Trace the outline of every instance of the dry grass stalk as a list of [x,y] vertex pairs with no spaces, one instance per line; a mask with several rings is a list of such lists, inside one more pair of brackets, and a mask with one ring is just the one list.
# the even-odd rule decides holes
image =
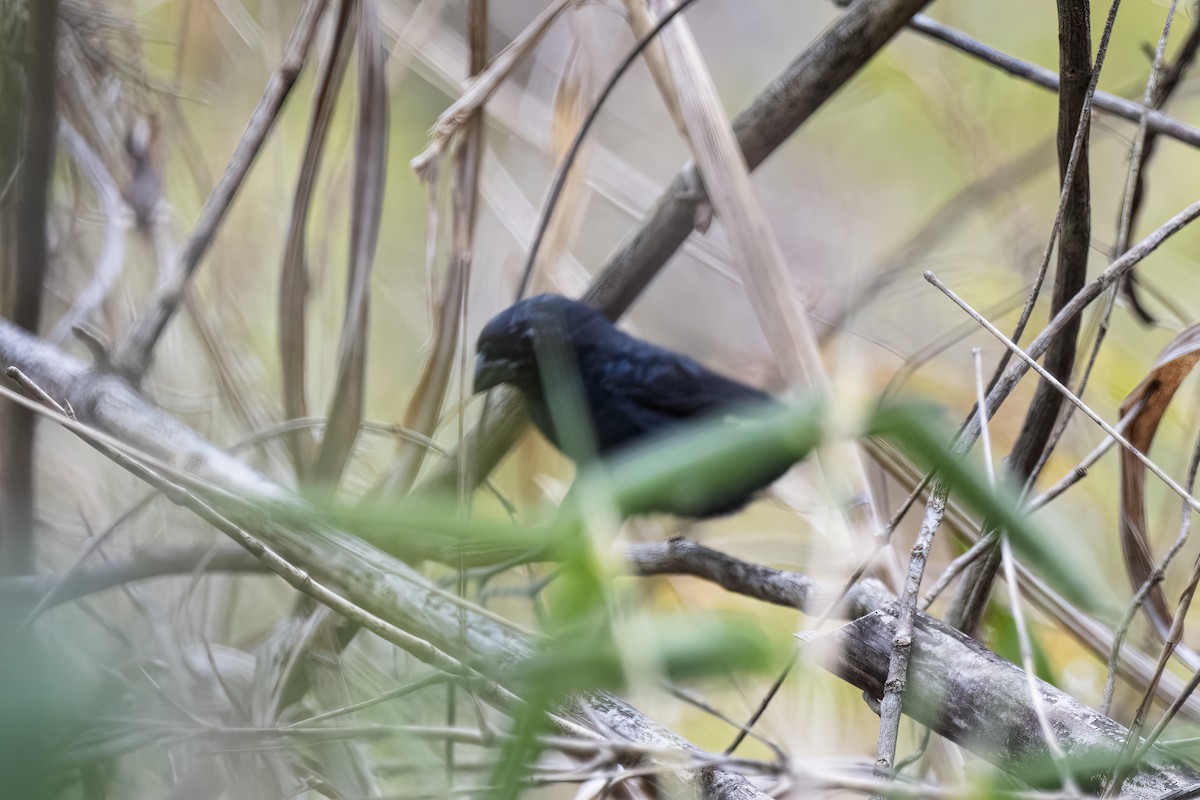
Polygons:
[[[473,257],[473,241],[484,148],[485,125],[482,105],[475,114],[465,121],[459,135],[452,190],[450,249],[447,276],[441,298],[432,304],[432,333],[429,351],[403,417],[403,427],[425,436],[432,436],[443,407],[460,345],[465,347],[466,298]],[[396,460],[372,491],[372,495],[406,494],[414,484],[428,449],[410,441],[401,442]],[[486,6],[480,15],[472,4],[468,74],[475,76],[486,66]],[[436,197],[431,183],[428,219],[432,227],[436,222]],[[460,365],[461,379],[465,388],[467,376],[464,360]],[[427,291],[437,291],[431,281]],[[436,231],[428,230],[431,241]]]
[[[582,289],[572,292],[567,289],[574,285],[576,275],[571,269],[572,258],[567,258],[571,244],[586,219],[592,193],[586,177],[591,148],[584,146],[578,154],[575,167],[568,176],[556,205],[556,212],[549,223],[531,275],[523,279],[528,283],[527,294],[551,291],[576,297]],[[592,78],[595,62],[588,21],[580,18],[588,10],[580,9],[572,17],[575,46],[557,84],[551,111],[549,154],[557,168],[568,154],[573,140],[584,120],[595,95]]]
[[[677,19],[660,34],[679,95],[679,103],[698,170],[712,207],[728,233],[735,263],[742,269],[751,303],[787,381],[793,389],[800,386],[825,397],[832,392],[808,312],[791,279],[785,257],[751,183],[748,168],[697,45],[684,19]],[[852,528],[861,553],[870,552],[872,539],[882,528],[876,515],[866,471],[854,445],[834,449],[825,464],[830,482],[845,482],[834,495],[849,499],[855,508]],[[670,8],[665,3],[653,3],[660,15]]]
[[[531,245],[533,233],[538,223],[538,210],[534,207],[521,189],[516,179],[504,166],[495,152],[489,149],[482,165],[481,191],[492,215],[496,217],[517,245],[518,249],[527,252]],[[557,253],[554,272],[550,277],[556,290],[567,296],[579,296],[586,291],[591,276],[587,269],[568,248]]]
[[470,81],[460,98],[441,114],[430,133],[430,140],[425,149],[411,161],[411,166],[418,174],[426,175],[443,153],[454,136],[509,76],[513,70],[534,47],[548,28],[563,11],[575,4],[579,0],[555,0],[548,7],[499,53],[490,62],[487,67]]
[[[655,40],[646,48],[643,57],[658,90],[660,96],[671,118],[679,132],[686,135],[687,126],[680,107],[679,92],[671,72],[670,66],[661,40]],[[623,0],[627,21],[635,37],[639,39],[647,34],[656,23],[645,0]]]
[[339,346],[337,377],[328,413],[329,422],[314,465],[314,479],[332,489],[338,483],[355,442],[363,414],[371,275],[381,219],[386,177],[388,130],[388,97],[384,77],[384,52],[381,41],[376,0],[358,0],[359,93],[354,162],[354,184],[352,189],[351,236],[347,277],[346,310]]
[[[308,416],[306,382],[306,360],[307,302],[309,287],[306,241],[308,216],[327,141],[336,102],[352,48],[355,30],[354,3],[349,0],[336,0],[332,16],[333,28],[329,46],[316,81],[303,158],[292,200],[292,206],[285,243],[279,290],[279,340],[284,412],[288,419],[299,419]],[[304,482],[311,469],[314,440],[309,430],[293,432],[286,440],[297,476]]]
[[[652,200],[661,190],[661,184],[600,140],[590,140],[584,151],[591,168],[580,172],[581,178],[589,188],[635,221],[644,218],[651,207]],[[467,89],[469,82],[460,78],[459,66],[466,58],[466,50],[456,32],[446,23],[434,24],[421,17],[423,5],[410,17],[383,15],[402,43],[418,37],[409,30],[429,31],[428,44],[411,53],[416,57],[416,70],[444,91],[457,96]],[[535,149],[550,151],[554,149],[553,132],[554,107],[529,92],[522,92],[512,83],[501,83],[488,102],[489,120]],[[704,237],[690,237],[682,246],[686,254],[739,285],[741,279],[729,267],[728,247],[722,230],[713,229]],[[586,288],[590,275],[567,250],[557,256],[555,282],[565,295],[580,296]],[[511,196],[511,203],[490,203],[492,213],[499,216],[522,249],[528,249],[528,232],[536,226],[536,216],[526,224],[507,216],[519,214],[513,202],[521,208],[530,205],[523,194]],[[494,157],[484,162],[484,191],[501,194],[502,188],[491,188],[491,171],[505,169]],[[503,193],[507,196],[511,194],[505,186]]]

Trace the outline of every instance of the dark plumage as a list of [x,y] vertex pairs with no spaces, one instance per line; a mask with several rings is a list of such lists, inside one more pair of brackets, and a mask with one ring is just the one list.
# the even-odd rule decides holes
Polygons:
[[[577,463],[585,460],[589,451],[556,431],[544,383],[550,378],[575,372],[588,415],[595,448],[600,456],[609,456],[647,437],[663,434],[684,422],[731,414],[745,407],[770,405],[775,402],[768,394],[717,374],[688,357],[635,338],[617,329],[603,314],[585,304],[556,295],[546,294],[522,300],[497,315],[485,325],[478,339],[474,389],[476,393],[506,383],[520,391],[528,403],[532,420],[547,438]],[[746,504],[753,494],[778,478],[787,469],[765,464],[751,475],[732,476],[720,494],[686,508],[666,507],[657,510],[700,517],[732,513]]]

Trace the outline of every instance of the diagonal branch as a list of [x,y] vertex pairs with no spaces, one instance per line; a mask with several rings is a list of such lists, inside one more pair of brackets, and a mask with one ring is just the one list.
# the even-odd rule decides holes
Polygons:
[[139,552],[127,559],[113,561],[77,570],[67,576],[53,575],[20,576],[0,580],[0,602],[31,606],[52,591],[53,595],[47,608],[125,584],[172,575],[188,575],[196,572],[263,573],[266,569],[261,562],[241,549],[226,547],[197,546],[153,549]]
[[[391,634],[422,641],[440,655],[499,678],[516,674],[533,653],[531,641],[496,616],[437,587],[416,570],[354,536],[314,520],[312,525],[289,527],[271,521],[260,511],[250,511],[250,505],[271,507],[302,502],[292,494],[218,448],[181,423],[149,404],[119,376],[93,370],[39,339],[22,332],[9,322],[0,318],[0,365],[18,368],[57,401],[70,403],[80,421],[175,468],[186,464],[190,476],[236,494],[242,501],[211,519],[233,536],[238,526],[251,531],[273,567],[299,583],[312,581],[326,590],[321,597],[332,602],[342,597],[348,609],[358,609],[365,620],[384,622]],[[650,720],[621,699],[601,692],[568,698],[558,712],[583,727],[603,726],[619,737],[655,746],[695,749],[691,744]],[[694,780],[720,787],[707,795],[716,798],[766,798],[739,774],[718,769],[691,776]]]
[[278,117],[283,104],[295,83],[305,62],[327,0],[308,0],[301,12],[285,48],[283,59],[272,74],[222,177],[207,198],[194,228],[178,252],[172,273],[157,287],[145,312],[136,320],[114,353],[113,364],[137,383],[148,368],[158,341],[170,320],[178,309],[192,277],[211,244],[234,198]]
[[[853,5],[786,68],[747,109],[731,122],[748,168],[755,169],[849,80],[930,0],[862,0]],[[707,198],[690,163],[682,170],[651,209],[641,226],[627,237],[592,284],[584,298],[614,319],[621,316],[692,232],[697,215]],[[471,432],[467,444],[471,457],[466,478],[469,486],[476,486],[511,448],[527,422],[524,411],[515,393],[498,391],[489,412]],[[429,491],[449,493],[455,489],[459,475],[452,459],[434,471],[421,487]]]
[[[1154,152],[1160,133],[1150,125],[1150,111],[1142,119],[1131,155],[1130,175],[1132,186],[1127,187],[1127,195],[1123,203],[1120,233],[1113,255],[1119,254],[1127,246],[1141,209],[1146,187],[1145,170]],[[1173,63],[1162,72],[1161,80],[1156,80],[1162,67],[1162,53],[1165,48],[1166,30],[1157,50],[1143,103],[1156,112],[1163,108],[1200,51],[1200,21],[1194,20],[1191,28]],[[1146,324],[1155,320],[1143,307],[1136,291],[1136,276],[1130,276],[1122,283],[1121,291],[1138,317]]]
[[[903,701],[906,714],[999,767],[1032,783],[1034,772],[1047,766],[1048,751],[1029,692],[1029,681],[1025,671],[1004,660],[955,629],[920,612],[914,619],[911,672],[921,679],[912,681]],[[811,612],[820,608],[830,592],[803,575],[743,561],[695,543],[677,539],[660,543],[640,543],[628,546],[625,555],[635,573],[642,575],[686,574],[702,578],[737,593],[777,605]],[[884,694],[889,658],[898,623],[896,601],[878,581],[868,580],[856,584],[841,602],[838,614],[858,619],[826,636],[812,637],[800,650],[810,652],[820,665],[879,700]],[[1127,731],[1122,726],[1036,677],[1032,682],[1060,744],[1084,790],[1097,791],[1119,753]],[[1158,798],[1166,792],[1199,782],[1195,770],[1173,763],[1155,751],[1125,786],[1125,798]],[[1051,766],[1037,785],[1053,782],[1056,776]],[[826,642],[838,645],[815,650]]]
[[[1089,155],[1090,107],[1120,0],[1113,1],[1094,67],[1091,53],[1090,0],[1058,0],[1060,89],[1059,93],[1057,139],[1061,193],[1056,219],[1033,290],[1012,338],[1019,342],[1035,302],[1057,233],[1058,251],[1050,313],[1053,317],[1085,285],[1091,233]],[[1047,382],[1040,382],[1030,403],[1006,466],[1018,486],[1029,481],[1047,446],[1064,400]],[[1000,561],[1000,550],[994,547],[970,568],[948,618],[959,629],[971,635],[979,626]],[[1065,325],[1046,351],[1046,370],[1058,380],[1069,380],[1074,366],[1081,319],[1077,317]],[[997,371],[1004,368],[1010,354],[1006,352]]]
[[[1042,88],[1057,93],[1060,87],[1059,76],[1051,70],[999,51],[953,28],[924,15],[916,15],[909,24],[912,29],[1002,70],[1010,76],[1022,79]],[[1200,130],[1165,114],[1156,108],[1151,108],[1129,99],[1103,91],[1095,91],[1093,98],[1094,108],[1138,124],[1144,118],[1150,131],[1195,147],[1200,147]]]

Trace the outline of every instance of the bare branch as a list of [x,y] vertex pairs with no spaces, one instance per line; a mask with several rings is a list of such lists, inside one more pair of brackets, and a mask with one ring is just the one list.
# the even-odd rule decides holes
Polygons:
[[[925,15],[917,15],[912,19],[911,28],[1001,69],[1008,74],[1028,81],[1053,92],[1059,92],[1059,77],[1052,71],[1001,52]],[[1110,113],[1132,122],[1138,122],[1145,117],[1149,130],[1195,147],[1200,147],[1200,130],[1137,102],[1101,91],[1095,91],[1093,98],[1094,108]]]
[[65,582],[57,575],[22,576],[0,580],[0,602],[27,604],[54,592],[47,608],[126,584],[160,577],[191,574],[198,569],[208,572],[263,573],[266,569],[261,562],[241,549],[202,547],[156,549],[143,551],[127,559],[75,570]]
[[[232,492],[242,499],[236,514],[248,514],[255,535],[247,538],[238,535],[234,510],[224,509],[231,518],[210,520],[244,545],[262,549],[273,567],[301,585],[323,581],[322,601],[341,606],[340,598],[365,613],[358,615],[390,636],[422,642],[447,657],[497,675],[512,675],[534,654],[530,642],[502,619],[437,587],[416,570],[358,538],[315,521],[311,526],[290,528],[270,523],[246,504],[271,506],[296,504],[301,501],[145,401],[119,376],[94,371],[0,318],[0,365],[15,365],[54,398],[67,399],[82,421],[170,465],[187,465],[189,475]],[[619,698],[602,692],[568,699],[559,710],[573,729],[600,725],[629,740],[663,747],[692,748],[689,743],[648,719]],[[718,770],[704,781],[720,780],[721,791],[708,796],[720,798],[765,798],[742,775]],[[90,429],[60,417],[60,424],[86,434]],[[329,590],[323,584],[338,585],[340,592]]]
[[[1057,260],[1050,312],[1053,317],[1083,286],[1086,280],[1091,230],[1089,155],[1090,112],[1120,1],[1113,0],[1093,65],[1091,53],[1090,0],[1058,0],[1060,90],[1058,96],[1057,146],[1059,162],[1060,194],[1054,222],[1028,299],[1011,339],[1020,342],[1037,300],[1057,240]],[[1064,398],[1045,382],[1038,384],[1006,465],[1018,486],[1029,482],[1049,443]],[[999,551],[988,552],[971,567],[947,619],[966,633],[973,633],[979,626],[1000,561]],[[1077,317],[1063,327],[1046,352],[1047,371],[1059,380],[1069,380],[1074,366],[1081,320]],[[994,385],[1012,355],[1006,350],[995,372]]]
[[[1048,752],[1031,698],[1026,673],[955,629],[920,612],[914,618],[910,673],[920,678],[910,682],[904,698],[904,710],[910,717],[1002,768],[1030,779],[1027,770],[1046,763]],[[807,637],[801,654],[813,651],[814,661],[877,699],[884,695],[890,653],[897,630],[897,608],[895,600],[878,581],[866,580],[857,585],[840,610],[858,619],[825,636]],[[748,563],[694,544],[677,540],[661,543],[642,543],[630,546],[626,553],[639,574],[688,574],[711,580],[731,591],[783,606],[807,608],[819,593],[808,577]],[[1127,731],[1122,726],[1039,679],[1033,682],[1051,726],[1074,774],[1086,791],[1097,792],[1119,753]],[[1200,782],[1200,774],[1154,753],[1125,785],[1127,798],[1158,798],[1162,793]],[[819,648],[830,639],[837,647]],[[1042,779],[1053,780],[1052,770]]]
[[[731,122],[749,170],[755,169],[876,54],[928,0],[877,0],[854,4],[785,69],[750,106]],[[695,169],[689,165],[683,169],[648,213],[643,224],[624,241],[595,280],[584,298],[614,319],[621,316],[693,230],[698,210],[705,204],[705,196],[695,177]],[[515,392],[497,391],[489,412],[472,431],[467,445],[472,456],[467,477],[470,486],[476,486],[494,467],[515,442],[527,419]],[[448,465],[435,470],[422,485],[428,491],[450,493],[458,482],[458,470]]]

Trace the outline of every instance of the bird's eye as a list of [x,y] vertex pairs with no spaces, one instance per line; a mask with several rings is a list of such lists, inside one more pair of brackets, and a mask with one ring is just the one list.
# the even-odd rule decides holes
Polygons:
[[535,340],[534,330],[528,329],[521,332],[518,339],[520,346],[523,350],[530,350],[533,348]]

